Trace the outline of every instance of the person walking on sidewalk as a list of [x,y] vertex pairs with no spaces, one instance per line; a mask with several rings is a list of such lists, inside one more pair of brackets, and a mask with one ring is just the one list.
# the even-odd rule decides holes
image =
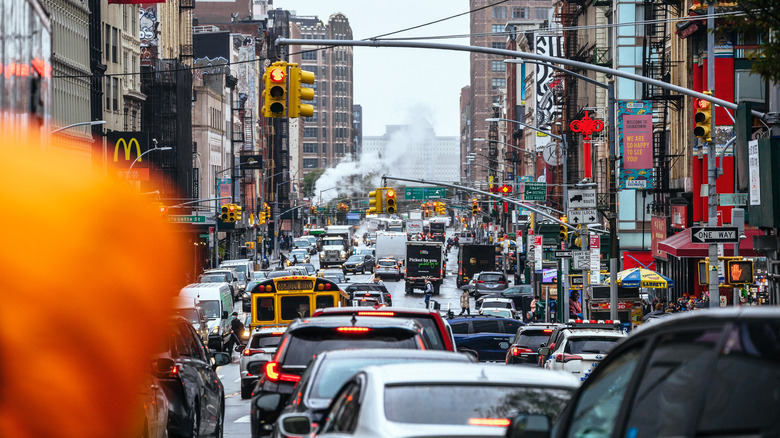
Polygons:
[[462,309],[459,315],[461,315],[465,312],[466,314],[470,315],[470,300],[469,295],[467,290],[463,290],[463,291],[460,297],[460,305]]

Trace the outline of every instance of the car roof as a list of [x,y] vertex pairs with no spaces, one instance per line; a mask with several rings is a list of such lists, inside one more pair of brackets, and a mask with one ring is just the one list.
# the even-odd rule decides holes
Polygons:
[[582,337],[625,337],[626,333],[619,331],[595,330],[576,330],[568,333],[567,339]]
[[739,321],[762,320],[775,320],[780,319],[780,308],[763,306],[742,306],[740,307],[733,307],[713,309],[707,309],[677,313],[670,317],[658,319],[651,324],[642,324],[633,332],[637,335],[651,335],[658,332],[666,331],[690,325],[707,324],[707,323],[724,324],[728,322]]
[[492,319],[509,320],[514,322],[518,322],[523,323],[519,321],[514,319],[505,318],[492,315],[483,315],[476,314],[472,315],[458,315],[451,318],[448,318],[448,322],[452,323],[453,322],[458,322],[466,320],[480,319]]
[[346,306],[348,307],[336,307],[317,309],[317,313],[323,316],[332,316],[328,314],[350,314],[356,312],[393,312],[397,314],[424,315],[431,315],[438,314],[438,312],[433,311],[423,308],[397,307],[378,309],[367,309],[364,307]]
[[482,271],[478,274],[482,275],[483,274],[489,274],[504,275],[504,273],[496,271]]
[[568,388],[574,390],[580,386],[580,382],[572,374],[551,372],[540,368],[519,367],[490,364],[456,363],[415,363],[413,364],[402,364],[382,365],[366,367],[363,372],[380,380],[386,385],[425,383],[472,383],[517,386],[535,386]]
[[386,328],[390,327],[399,328],[405,328],[409,330],[418,331],[421,327],[419,323],[413,319],[401,318],[373,317],[358,317],[354,316],[339,316],[317,317],[311,317],[303,319],[297,319],[291,322],[288,328],[288,332],[292,333],[299,330],[314,327],[330,328],[356,326],[354,327]]
[[335,350],[324,352],[319,355],[323,359],[355,359],[368,357],[401,358],[406,358],[413,359],[417,358],[433,360],[465,362],[471,362],[470,357],[464,354],[450,351],[399,349],[395,348],[385,349],[376,349],[339,350]]

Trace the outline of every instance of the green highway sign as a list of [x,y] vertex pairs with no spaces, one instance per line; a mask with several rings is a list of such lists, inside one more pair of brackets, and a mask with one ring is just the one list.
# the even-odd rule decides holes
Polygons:
[[416,200],[439,199],[446,198],[446,187],[406,187],[404,191],[404,196],[405,200]]
[[196,215],[168,215],[168,222],[177,223],[206,223],[206,216]]
[[546,201],[547,188],[547,184],[538,182],[525,182],[525,191],[524,193],[526,201]]
[[423,187],[405,187],[404,194],[405,200],[423,200]]

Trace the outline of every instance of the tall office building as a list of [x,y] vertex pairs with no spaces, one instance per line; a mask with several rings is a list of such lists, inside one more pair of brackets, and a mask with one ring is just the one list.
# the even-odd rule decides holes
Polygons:
[[[353,51],[351,47],[336,47],[324,49],[320,47],[302,45],[301,69],[315,73],[316,81],[313,85],[315,92],[313,117],[303,118],[302,165],[301,177],[313,169],[333,166],[346,156],[354,156],[353,119]],[[342,13],[333,13],[325,24],[316,17],[298,16],[291,16],[290,21],[296,23],[300,28],[302,39],[337,39],[352,40],[352,31],[348,20]]]

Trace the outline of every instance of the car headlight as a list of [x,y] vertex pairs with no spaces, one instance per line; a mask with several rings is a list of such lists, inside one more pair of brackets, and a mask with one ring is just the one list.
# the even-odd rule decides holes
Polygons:
[[212,334],[218,334],[219,332],[220,326],[216,325],[218,326],[215,326],[212,330]]
[[319,253],[320,258],[321,257],[325,257],[325,252],[323,251]]
[[341,251],[340,255],[342,259],[345,259],[346,257],[346,252],[342,251]]

